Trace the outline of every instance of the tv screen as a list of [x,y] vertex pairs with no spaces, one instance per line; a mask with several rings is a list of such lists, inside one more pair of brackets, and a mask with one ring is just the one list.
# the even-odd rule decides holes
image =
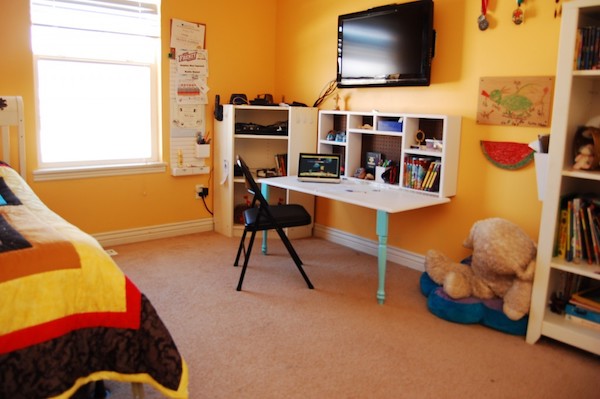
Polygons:
[[340,15],[338,19],[338,38],[337,81],[338,87],[385,86],[428,86],[430,82],[431,65],[435,44],[435,32],[433,28],[433,0],[421,0],[408,3],[388,5],[350,14]]

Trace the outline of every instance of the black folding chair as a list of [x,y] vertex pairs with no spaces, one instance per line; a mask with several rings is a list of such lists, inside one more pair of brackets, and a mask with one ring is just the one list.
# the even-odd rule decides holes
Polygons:
[[[234,265],[237,266],[242,252],[244,253],[244,262],[236,291],[241,291],[242,285],[257,231],[276,230],[278,234],[307,284],[310,289],[314,288],[308,277],[302,267],[302,262],[284,231],[283,228],[302,226],[310,224],[312,220],[310,215],[302,205],[294,204],[270,205],[262,194],[247,165],[238,154],[237,163],[243,173],[248,191],[253,197],[250,208],[246,209],[243,214],[245,226],[241,239]],[[246,240],[246,236],[249,231],[251,234],[247,249],[245,244]]]

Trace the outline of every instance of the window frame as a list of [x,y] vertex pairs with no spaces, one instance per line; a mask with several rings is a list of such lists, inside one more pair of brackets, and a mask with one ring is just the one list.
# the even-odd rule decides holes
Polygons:
[[[163,161],[162,136],[162,121],[161,114],[162,110],[161,91],[161,62],[160,53],[162,42],[160,32],[158,37],[152,37],[156,41],[154,55],[151,61],[134,61],[119,59],[107,59],[101,56],[97,58],[84,58],[66,55],[53,55],[33,53],[33,60],[35,100],[37,166],[33,173],[34,181],[42,181],[91,177],[166,172],[167,164]],[[142,160],[136,159],[108,160],[73,162],[42,162],[42,148],[40,116],[39,75],[38,63],[47,60],[53,61],[82,62],[104,64],[128,65],[148,67],[150,74],[149,90],[150,94],[150,136],[151,153],[149,158]],[[31,27],[32,31],[36,24],[31,20]],[[158,16],[160,21],[160,6]],[[114,32],[102,31],[109,34]]]

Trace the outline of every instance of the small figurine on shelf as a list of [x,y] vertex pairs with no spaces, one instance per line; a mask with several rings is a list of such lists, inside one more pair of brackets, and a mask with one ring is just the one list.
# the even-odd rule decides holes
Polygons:
[[336,94],[333,98],[335,105],[335,110],[345,110],[345,98],[339,95],[341,94],[337,93]]
[[591,170],[598,169],[600,162],[600,129],[595,127],[587,126],[578,127],[573,140],[574,158],[574,163],[573,168],[577,170]]
[[586,144],[579,148],[578,154],[575,156],[573,168],[579,170],[589,170],[594,168],[594,165],[598,162],[595,162],[594,149],[593,144]]

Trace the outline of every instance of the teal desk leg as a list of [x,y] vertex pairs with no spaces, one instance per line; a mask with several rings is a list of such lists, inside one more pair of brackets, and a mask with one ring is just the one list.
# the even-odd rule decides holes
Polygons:
[[[263,254],[267,254],[267,230],[265,230],[264,232],[263,230],[262,247],[262,252]],[[264,198],[268,201],[269,199],[269,186],[266,184],[261,184],[261,192]]]
[[385,300],[385,280],[386,272],[387,252],[388,220],[389,216],[387,212],[380,210],[377,211],[376,228],[376,232],[379,238],[378,253],[378,271],[379,285],[377,294],[378,303],[383,304]]

